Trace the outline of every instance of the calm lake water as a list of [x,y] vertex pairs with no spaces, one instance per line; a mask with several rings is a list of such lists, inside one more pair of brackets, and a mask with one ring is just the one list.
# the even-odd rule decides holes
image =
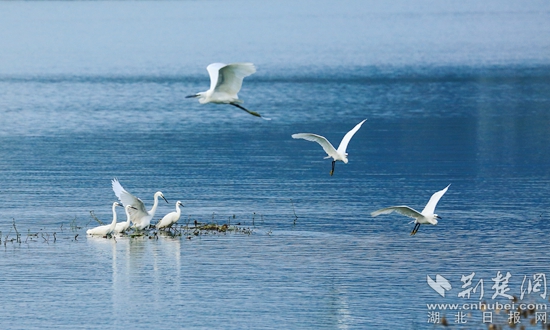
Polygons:
[[[550,7],[547,1],[424,1],[383,3],[376,1],[278,1],[267,4],[244,1],[122,2],[0,2],[0,232],[0,293],[3,299],[0,320],[3,329],[86,328],[134,329],[195,328],[242,329],[435,329],[444,317],[455,328],[486,328],[489,315],[461,304],[511,303],[507,295],[518,297],[517,303],[539,303],[537,329],[546,314],[550,324],[548,233],[550,226]],[[238,223],[253,233],[208,234],[197,237],[120,238],[112,239],[86,237],[85,230],[96,225],[89,211],[107,223],[111,218],[111,205],[116,199],[110,184],[115,177],[150,208],[154,191],[161,190],[171,204],[160,203],[155,221],[172,210],[177,199],[185,204],[180,222]],[[255,62],[258,72],[246,79],[239,95],[249,108],[273,120],[265,121],[225,105],[202,105],[184,96],[208,89],[207,64],[217,62]],[[422,225],[412,238],[410,219],[394,214],[372,218],[369,213],[382,207],[405,204],[421,210],[432,194],[450,184],[436,211],[443,218],[437,226]],[[349,164],[338,163],[333,177],[329,175],[331,164],[318,144],[290,138],[294,132],[321,133],[336,145],[347,131],[364,119],[368,119],[349,144]],[[452,286],[443,297],[426,282],[442,275]],[[506,312],[490,314],[494,323],[504,324]],[[459,307],[429,309],[429,304],[460,303]],[[477,287],[467,298],[463,291]],[[470,283],[462,277],[475,273]],[[22,242],[14,241],[18,229]]]

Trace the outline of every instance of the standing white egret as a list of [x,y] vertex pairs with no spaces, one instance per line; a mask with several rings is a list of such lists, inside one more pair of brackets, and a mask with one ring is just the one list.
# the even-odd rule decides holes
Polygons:
[[158,229],[170,227],[180,219],[181,211],[179,207],[180,206],[184,206],[182,202],[177,200],[176,205],[176,210],[175,212],[171,212],[167,214],[156,224],[156,228]]
[[125,231],[130,227],[131,221],[130,209],[138,210],[136,208],[131,205],[126,205],[125,207],[125,211],[127,219],[125,222],[121,222],[117,223],[113,232],[113,233],[117,234],[121,233]]
[[186,96],[186,98],[199,98],[199,102],[202,104],[208,103],[229,104],[245,111],[252,115],[264,118],[258,113],[247,109],[240,105],[243,101],[239,99],[237,93],[241,90],[243,79],[248,76],[256,72],[255,66],[251,63],[234,63],[230,64],[218,63],[213,63],[207,66],[207,70],[210,76],[210,89],[204,92],[200,92],[195,94]]
[[136,229],[141,230],[147,227],[150,223],[155,214],[158,204],[158,198],[161,197],[168,203],[162,192],[158,191],[154,194],[154,203],[152,208],[148,211],[146,209],[142,200],[136,197],[130,193],[125,190],[121,185],[117,179],[112,179],[112,187],[115,194],[124,206],[129,205],[134,206],[129,211],[131,217],[131,221],[134,225]]
[[110,225],[104,225],[92,228],[87,230],[86,233],[90,235],[97,235],[106,236],[112,234],[114,230],[116,225],[117,217],[115,208],[118,206],[122,206],[119,202],[114,202],[112,206],[113,219]]
[[389,214],[395,211],[396,212],[401,214],[415,219],[414,221],[415,225],[410,235],[415,235],[419,228],[421,224],[428,224],[437,225],[438,221],[441,217],[434,213],[437,205],[442,196],[446,193],[450,185],[450,183],[447,187],[433,194],[423,210],[419,212],[412,208],[404,205],[400,206],[394,206],[380,209],[371,213],[371,216],[375,217],[381,214]]
[[344,136],[339,145],[338,149],[335,149],[331,143],[323,136],[311,133],[301,133],[291,135],[295,139],[302,139],[310,141],[319,143],[328,155],[325,159],[333,158],[332,164],[332,168],[330,172],[331,177],[333,175],[336,161],[341,161],[347,164],[348,160],[346,150],[349,143],[354,134],[358,131],[361,126],[366,120],[366,119],[358,124]]

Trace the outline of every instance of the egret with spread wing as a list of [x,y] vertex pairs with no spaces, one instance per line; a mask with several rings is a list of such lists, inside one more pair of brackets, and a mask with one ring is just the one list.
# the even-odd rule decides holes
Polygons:
[[130,205],[134,208],[129,210],[131,221],[134,225],[136,229],[141,230],[149,226],[151,221],[155,214],[158,204],[158,198],[161,197],[168,203],[168,202],[161,191],[157,191],[154,195],[154,203],[152,208],[148,211],[146,209],[142,200],[136,197],[130,193],[125,190],[121,185],[117,179],[112,179],[112,187],[115,194],[124,206]]
[[400,214],[413,218],[415,225],[410,235],[415,235],[419,228],[421,224],[428,224],[437,225],[438,221],[441,217],[434,213],[437,205],[442,196],[446,193],[450,185],[450,184],[445,188],[437,192],[432,195],[429,201],[421,212],[419,212],[414,209],[410,207],[405,205],[399,206],[394,206],[380,209],[371,213],[371,216],[375,217],[381,214],[389,214],[395,211]]
[[213,63],[207,66],[207,70],[210,76],[210,89],[204,92],[200,92],[195,94],[186,96],[186,98],[198,98],[201,104],[209,103],[228,104],[232,105],[254,116],[260,117],[268,120],[255,111],[251,111],[242,106],[243,101],[239,99],[237,93],[241,90],[243,79],[248,76],[256,72],[255,66],[251,63],[235,63],[231,64],[217,63]]
[[291,135],[295,139],[303,139],[305,140],[319,143],[328,155],[325,159],[333,158],[332,164],[332,168],[329,174],[332,176],[334,172],[335,162],[340,160],[346,164],[348,163],[348,154],[346,151],[348,145],[351,139],[354,135],[360,128],[362,124],[367,120],[365,119],[358,124],[351,130],[347,133],[341,141],[338,149],[335,149],[331,143],[323,136],[311,133],[301,133]]

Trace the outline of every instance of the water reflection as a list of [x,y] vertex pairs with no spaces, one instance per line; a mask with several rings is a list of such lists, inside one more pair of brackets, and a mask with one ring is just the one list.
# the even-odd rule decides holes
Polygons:
[[[156,310],[160,312],[167,308],[163,303],[166,295],[170,295],[181,290],[181,238],[172,236],[161,232],[156,240],[145,237],[132,238],[126,237],[117,237],[113,239],[109,239],[98,237],[87,237],[88,243],[95,251],[94,255],[102,256],[97,262],[109,263],[111,270],[111,282],[112,309],[114,315],[139,314]],[[107,278],[100,281],[107,281]]]
[[165,286],[169,287],[177,292],[180,290],[181,278],[181,237],[174,237],[167,233],[159,232],[158,240],[152,246],[152,250],[154,277],[153,283],[157,288]]
[[336,323],[336,328],[344,330],[350,328],[351,320],[351,313],[348,300],[347,299],[348,294],[343,286],[339,285],[333,285],[328,294],[330,301],[330,312],[335,314],[334,315]]
[[[441,274],[455,280],[453,287],[458,290],[460,276],[476,271],[476,276],[490,278],[498,271],[510,271],[516,280],[526,273],[548,270],[549,259],[545,249],[550,227],[547,215],[549,190],[550,68],[546,66],[526,68],[534,63],[523,59],[548,59],[548,23],[540,4],[494,4],[484,9],[476,3],[441,2],[427,1],[421,6],[367,6],[356,0],[351,7],[332,1],[318,1],[315,6],[292,0],[269,8],[258,5],[248,24],[223,9],[238,11],[235,1],[140,2],[60,3],[0,3],[9,13],[0,22],[12,32],[0,51],[14,60],[0,62],[0,199],[10,206],[2,209],[1,236],[12,235],[11,218],[16,218],[19,230],[58,229],[63,222],[88,223],[90,210],[100,210],[113,195],[109,182],[115,176],[139,182],[142,188],[161,187],[167,195],[186,193],[197,217],[210,220],[212,213],[234,215],[248,228],[252,212],[262,213],[261,230],[269,235],[199,237],[188,240],[160,235],[157,239],[118,237],[114,240],[94,237],[7,245],[0,251],[0,291],[6,302],[0,314],[3,328],[76,328],[143,329],[176,327],[242,329],[244,324],[251,328],[366,329],[411,328],[411,320],[418,320],[418,328],[426,328],[425,305],[438,295],[426,285],[426,275]],[[208,54],[219,54],[236,28],[248,33],[239,47],[232,47],[226,58],[236,58],[247,47],[259,69],[242,91],[250,106],[274,119],[260,122],[221,106],[187,103],[183,96],[203,86]],[[306,129],[341,138],[351,122],[369,117],[368,127],[353,139],[353,160],[331,179],[316,148],[311,147],[311,157],[297,157],[307,151],[289,135]],[[401,201],[424,206],[426,193],[452,182],[452,188],[441,205],[444,222],[411,238],[405,219],[372,221],[369,211]],[[233,25],[200,51],[181,58],[182,50],[202,38],[202,34],[181,34],[182,28],[213,25]],[[445,31],[458,32],[475,20],[490,34],[462,33],[462,49]],[[326,38],[367,30],[377,38]],[[509,61],[526,66],[500,70],[489,65]],[[205,5],[218,12],[206,20],[198,14]],[[492,38],[503,29],[515,32],[504,38]],[[84,67],[80,53],[92,48]],[[459,64],[445,69],[428,63]],[[390,48],[372,46],[385,39]],[[273,31],[278,22],[285,22],[283,30]],[[92,38],[80,38],[83,30],[91,33]],[[313,34],[304,44],[303,34],[288,31]],[[88,47],[99,40],[103,47]],[[294,212],[300,217],[293,226]]]

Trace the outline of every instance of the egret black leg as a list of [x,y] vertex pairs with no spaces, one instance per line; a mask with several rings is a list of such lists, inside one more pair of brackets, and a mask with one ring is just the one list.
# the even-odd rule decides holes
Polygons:
[[420,223],[416,223],[410,235],[412,236],[416,234],[420,226]]
[[334,172],[335,166],[335,161],[332,161],[332,168],[330,172],[331,177],[332,176]]
[[258,113],[254,111],[251,111],[236,103],[228,103],[230,104],[240,109],[241,109],[254,116],[260,117],[262,116]]

